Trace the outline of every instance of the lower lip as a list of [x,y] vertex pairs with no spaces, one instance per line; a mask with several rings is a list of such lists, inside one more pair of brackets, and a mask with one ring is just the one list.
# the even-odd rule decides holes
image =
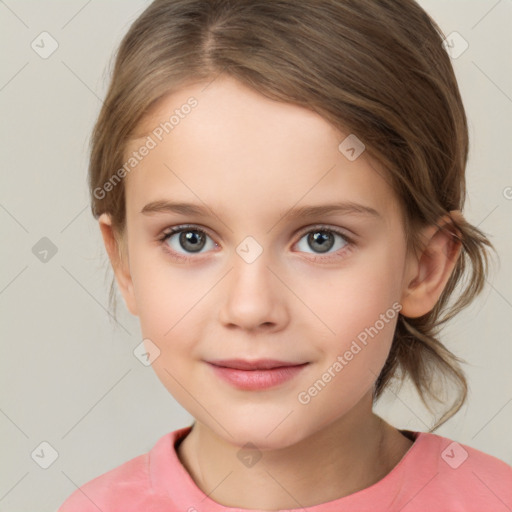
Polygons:
[[243,370],[217,366],[209,363],[211,367],[218,376],[238,389],[247,390],[260,390],[273,387],[288,381],[300,373],[309,363],[297,366],[281,367],[265,370]]

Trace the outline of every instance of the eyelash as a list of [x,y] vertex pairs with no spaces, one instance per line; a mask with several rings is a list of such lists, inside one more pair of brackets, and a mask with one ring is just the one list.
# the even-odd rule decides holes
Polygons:
[[[298,242],[307,234],[321,231],[322,232],[333,233],[339,235],[346,244],[342,249],[338,249],[337,253],[343,253],[334,257],[335,252],[329,256],[308,256],[308,260],[315,262],[327,262],[340,259],[346,251],[350,251],[355,247],[355,243],[351,237],[347,236],[345,232],[323,225],[316,225],[300,232],[298,235]],[[158,239],[164,250],[174,259],[181,261],[188,261],[199,258],[195,256],[186,256],[182,253],[178,253],[172,250],[166,242],[172,235],[185,231],[194,231],[200,233],[205,236],[212,238],[205,230],[193,225],[180,225],[163,232]]]

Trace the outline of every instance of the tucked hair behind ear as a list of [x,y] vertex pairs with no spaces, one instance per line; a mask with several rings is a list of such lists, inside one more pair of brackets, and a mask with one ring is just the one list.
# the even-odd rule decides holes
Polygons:
[[[450,211],[463,209],[466,193],[465,170],[468,153],[468,134],[466,116],[450,59],[442,46],[442,31],[414,0],[156,0],[135,20],[120,45],[106,99],[92,134],[89,179],[93,216],[110,213],[118,238],[122,238],[126,222],[123,180],[106,194],[97,193],[124,162],[124,150],[139,123],[161,97],[190,83],[212,80],[222,72],[272,99],[310,108],[344,132],[354,133],[363,141],[369,154],[381,163],[401,205],[409,249],[421,246],[416,234],[421,226],[435,224]],[[432,401],[443,402],[441,384],[436,388],[433,384],[451,381],[453,398],[433,431],[459,410],[467,396],[467,384],[458,358],[439,341],[440,326],[469,304],[482,291],[487,273],[489,250],[493,247],[482,231],[458,216],[449,229],[462,241],[462,251],[447,285],[434,310],[420,318],[399,317],[389,357],[375,384],[374,401],[394,378],[402,382],[409,376],[427,408]],[[115,311],[114,282],[110,297]]]

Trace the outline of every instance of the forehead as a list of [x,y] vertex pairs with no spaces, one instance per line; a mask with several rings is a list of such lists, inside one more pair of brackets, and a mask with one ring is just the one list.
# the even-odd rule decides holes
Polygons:
[[364,152],[356,160],[350,161],[339,146],[351,133],[342,133],[315,112],[292,104],[275,101],[258,93],[228,77],[219,77],[211,83],[198,83],[187,86],[160,99],[136,130],[137,137],[126,148],[125,159],[144,145],[153,146],[127,177],[127,202],[140,211],[147,202],[161,199],[200,200],[216,210],[229,203],[235,209],[256,212],[255,207],[268,210],[272,204],[293,205],[303,199],[316,204],[324,200],[343,200],[366,204],[384,213],[396,211],[396,201],[385,174],[378,164]]

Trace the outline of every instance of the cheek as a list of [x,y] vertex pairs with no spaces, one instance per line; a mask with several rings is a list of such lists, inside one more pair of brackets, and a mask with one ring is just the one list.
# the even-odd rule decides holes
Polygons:
[[[321,329],[325,333],[318,346],[323,354],[322,371],[329,369],[334,376],[328,385],[332,391],[324,394],[324,398],[335,396],[340,408],[348,407],[369,390],[380,373],[389,353],[400,309],[401,253],[392,251],[389,247],[383,247],[370,256],[358,260],[357,264],[335,272],[328,280],[329,284],[326,293],[310,295],[311,305],[329,329]],[[319,374],[314,377],[320,380],[323,375]]]
[[182,296],[187,291],[169,275],[169,266],[164,267],[161,251],[153,249],[144,250],[135,243],[130,252],[130,270],[141,329],[143,337],[165,340],[168,336],[163,336],[178,320],[178,316],[186,299]]
[[150,262],[146,259],[144,265],[139,266],[133,260],[134,268],[132,274],[142,337],[149,339],[158,347],[159,355],[152,363],[153,370],[168,392],[186,409],[190,410],[190,392],[194,387],[193,383],[196,379],[193,354],[196,349],[197,340],[201,339],[200,332],[201,328],[200,323],[205,316],[200,299],[207,291],[204,280],[190,279],[190,272],[186,278],[184,273],[175,269],[171,272],[169,266],[164,266],[161,259]]
[[363,396],[371,391],[388,357],[400,308],[400,304],[396,300],[393,304],[385,299],[386,293],[376,298],[377,290],[373,289],[374,295],[356,304],[355,300],[346,306],[341,302],[337,315],[333,314],[327,320],[333,328],[336,334],[326,334],[320,345],[322,357],[315,373],[310,377],[301,390],[303,394],[297,397],[300,404],[304,404],[308,400],[309,414],[333,420],[352,408],[361,400]]
[[[329,329],[325,329],[327,335],[334,331],[337,338],[345,341],[354,337],[366,328],[372,326],[380,319],[382,315],[388,313],[387,318],[394,318],[401,292],[402,261],[400,253],[394,253],[388,249],[384,248],[379,252],[357,260],[354,264],[327,274],[313,286],[308,282],[302,292],[307,299],[307,304],[320,318]],[[392,330],[387,322],[384,331]]]
[[211,311],[207,310],[208,295],[219,277],[206,269],[198,268],[192,273],[187,265],[180,269],[176,264],[169,264],[158,249],[143,255],[143,251],[135,253],[130,265],[142,336],[153,340],[160,348],[164,359],[180,358],[182,353],[190,356],[195,340],[200,338],[199,334]]

